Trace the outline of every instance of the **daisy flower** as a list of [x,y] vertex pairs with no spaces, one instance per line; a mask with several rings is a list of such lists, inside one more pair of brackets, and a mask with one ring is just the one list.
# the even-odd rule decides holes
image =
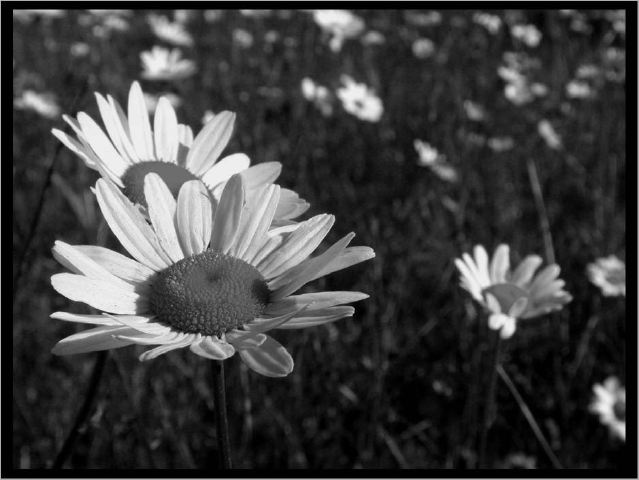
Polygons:
[[332,101],[333,97],[328,88],[315,82],[310,77],[304,77],[301,82],[301,90],[305,99],[313,103],[325,117],[332,115],[333,109]]
[[474,299],[484,306],[490,313],[488,325],[491,329],[500,331],[501,338],[509,338],[515,332],[517,320],[536,317],[561,308],[573,298],[563,288],[566,283],[558,278],[561,269],[557,264],[548,265],[535,275],[535,271],[542,265],[542,259],[536,255],[528,255],[513,272],[510,268],[509,247],[503,243],[497,247],[491,260],[483,246],[477,245],[474,249],[474,258],[467,253],[463,254],[461,259],[456,259],[455,264],[461,275],[461,287],[468,291]]
[[165,16],[151,14],[146,17],[154,34],[160,39],[174,45],[188,47],[193,46],[193,39],[182,24],[178,22],[172,22]]
[[599,419],[602,424],[607,426],[612,434],[625,442],[626,436],[626,421],[625,417],[626,403],[626,394],[625,389],[620,383],[617,377],[611,376],[606,379],[603,384],[595,384],[593,387],[594,397],[590,405],[590,409],[591,413],[598,415]]
[[314,21],[320,28],[331,36],[329,46],[333,52],[337,52],[341,50],[344,40],[356,37],[364,31],[365,27],[365,23],[361,18],[346,10],[339,10],[321,9],[312,11]]
[[425,59],[433,55],[435,51],[435,47],[433,41],[427,38],[418,38],[413,42],[412,47],[412,51],[415,57],[419,59]]
[[[130,90],[128,102],[128,116],[116,101],[109,95],[105,98],[96,92],[98,107],[108,135],[85,112],[80,112],[75,119],[65,115],[64,119],[73,129],[78,138],[72,137],[57,129],[53,129],[53,134],[85,162],[88,167],[98,171],[121,188],[126,196],[134,202],[144,206],[143,183],[144,176],[151,171],[160,175],[176,198],[182,184],[189,180],[198,179],[208,187],[215,199],[219,199],[225,183],[233,174],[241,172],[250,188],[249,196],[259,185],[273,181],[279,176],[281,169],[280,162],[267,162],[251,167],[249,158],[245,154],[236,153],[217,160],[230,139],[235,119],[235,113],[223,111],[214,116],[195,137],[190,127],[178,123],[175,111],[166,97],[159,98],[152,127],[148,115],[142,89],[135,81]],[[310,205],[291,190],[282,189],[275,217],[277,222],[286,223],[302,214]]]
[[375,92],[364,84],[356,82],[348,75],[342,75],[341,79],[343,86],[337,89],[337,95],[346,111],[352,114],[361,120],[371,122],[379,122],[384,110],[382,102]]
[[32,90],[26,90],[22,92],[21,96],[15,99],[13,104],[16,109],[29,110],[34,112],[46,118],[52,119],[57,117],[60,113],[60,108],[57,103],[56,97],[52,94],[48,93],[39,93]]
[[499,16],[486,13],[478,13],[473,14],[473,22],[485,28],[490,34],[495,35],[499,32],[502,22]]
[[587,269],[588,277],[592,283],[600,288],[604,296],[626,296],[626,268],[624,262],[614,255],[597,259],[594,263],[588,264]]
[[527,46],[533,48],[538,46],[542,38],[542,34],[532,23],[527,25],[513,25],[511,28],[511,35],[518,40],[522,42]]
[[567,96],[571,98],[578,98],[585,99],[594,97],[594,92],[588,83],[582,80],[574,79],[566,84],[565,89]]
[[178,80],[190,77],[196,72],[197,68],[193,60],[182,58],[182,52],[178,49],[174,49],[170,50],[159,46],[155,46],[149,51],[144,51],[140,53],[140,57],[143,69],[142,78],[149,80],[161,80],[165,81]]
[[537,128],[538,132],[549,148],[556,150],[560,150],[563,146],[561,138],[552,125],[547,119],[543,119],[537,123]]
[[293,370],[293,360],[285,348],[265,333],[274,329],[297,329],[329,323],[353,315],[354,307],[344,305],[369,297],[359,292],[339,291],[293,294],[310,281],[374,257],[374,251],[367,247],[347,247],[354,235],[350,233],[315,257],[310,257],[335,223],[332,215],[323,214],[290,226],[271,229],[281,190],[279,186],[267,183],[252,197],[245,196],[248,185],[241,174],[234,175],[225,186],[219,203],[215,206],[201,182],[191,180],[182,184],[176,201],[170,189],[156,173],[149,173],[143,181],[150,222],[115,185],[104,179],[98,179],[95,188],[98,204],[109,227],[133,259],[100,246],[74,246],[58,241],[53,248],[55,258],[74,273],[53,274],[51,282],[54,289],[71,300],[86,303],[104,313],[100,316],[55,312],[52,318],[97,326],[62,339],[53,349],[54,354],[67,355],[122,347],[133,344],[157,346],[141,354],[140,361],[150,360],[175,349],[187,347],[195,354],[212,360],[223,360],[238,352],[248,367],[263,375],[276,377],[287,376]]
[[456,171],[453,166],[446,161],[446,156],[441,154],[437,149],[433,147],[428,143],[418,139],[414,140],[414,147],[418,154],[418,166],[427,167],[433,171],[440,179],[454,183],[459,179]]

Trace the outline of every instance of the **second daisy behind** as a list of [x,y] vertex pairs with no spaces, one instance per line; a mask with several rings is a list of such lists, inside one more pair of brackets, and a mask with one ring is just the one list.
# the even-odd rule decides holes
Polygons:
[[97,326],[60,340],[52,353],[65,355],[117,348],[133,344],[160,345],[143,353],[139,359],[148,360],[178,348],[189,347],[193,353],[209,359],[224,360],[238,351],[242,359],[252,370],[267,376],[287,376],[293,369],[293,360],[285,348],[265,332],[274,329],[296,329],[319,325],[354,315],[354,307],[344,305],[369,297],[365,293],[344,291],[322,292],[291,295],[305,284],[320,277],[374,257],[370,247],[346,247],[354,236],[352,232],[315,257],[310,257],[335,223],[332,215],[322,214],[296,224],[275,228],[271,226],[280,197],[280,186],[272,184],[263,185],[254,195],[246,196],[242,175],[236,174],[228,181],[217,204],[211,201],[206,187],[195,179],[182,185],[176,200],[158,174],[151,173],[144,178],[144,194],[148,207],[150,226],[138,208],[111,182],[100,178],[95,186],[100,208],[111,230],[134,259],[129,258],[106,248],[94,246],[74,246],[58,241],[53,248],[54,257],[73,272],[53,275],[51,281],[54,288],[69,299],[86,303],[105,313],[101,315],[83,315],[56,311],[52,318]]

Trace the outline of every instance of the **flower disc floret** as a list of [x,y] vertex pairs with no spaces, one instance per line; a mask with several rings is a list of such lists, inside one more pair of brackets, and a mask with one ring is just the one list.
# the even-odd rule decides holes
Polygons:
[[214,251],[207,251],[184,259],[158,273],[152,283],[150,298],[150,308],[158,320],[185,333],[196,333],[219,336],[235,328],[239,328],[250,322],[263,313],[269,301],[269,289],[263,277],[256,268],[237,258]]

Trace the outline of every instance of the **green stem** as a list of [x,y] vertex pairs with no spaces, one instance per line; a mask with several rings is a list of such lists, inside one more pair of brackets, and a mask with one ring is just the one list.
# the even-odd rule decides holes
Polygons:
[[516,387],[508,375],[502,367],[498,365],[497,370],[500,376],[508,388],[518,404],[523,414],[541,445],[556,469],[561,469],[563,468],[544,436],[532,413],[518,391]]
[[85,397],[84,402],[77,415],[74,423],[61,449],[53,462],[52,469],[60,469],[63,465],[72,451],[80,429],[84,424],[89,414],[100,383],[108,355],[108,350],[98,352],[91,376],[89,385]]
[[496,398],[497,369],[499,365],[501,346],[501,336],[499,331],[494,332],[496,338],[494,348],[493,367],[491,373],[489,387],[486,393],[486,397],[484,411],[484,416],[481,429],[479,453],[478,463],[480,468],[486,468],[485,461],[487,442],[487,438],[488,432],[494,420],[494,413],[496,406]]
[[221,468],[225,470],[232,468],[231,453],[229,438],[225,388],[224,371],[223,361],[213,361],[213,376],[215,401],[217,437]]

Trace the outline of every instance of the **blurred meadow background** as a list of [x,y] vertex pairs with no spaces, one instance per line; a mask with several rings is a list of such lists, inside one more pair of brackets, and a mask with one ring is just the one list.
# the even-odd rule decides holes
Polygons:
[[[476,468],[485,399],[492,367],[492,353],[485,313],[460,286],[454,259],[481,243],[491,252],[500,243],[510,244],[513,265],[532,252],[555,260],[574,300],[560,311],[520,323],[513,337],[503,343],[502,362],[563,468],[622,468],[635,454],[589,411],[594,385],[613,375],[626,384],[626,317],[625,296],[607,296],[589,280],[586,266],[603,256],[626,256],[626,143],[625,12],[617,10],[384,11],[364,10],[336,13],[328,20],[312,10],[13,11],[13,467],[26,469],[48,467],[59,450],[83,400],[97,354],[57,357],[49,353],[55,342],[80,328],[48,317],[57,310],[89,313],[52,290],[49,276],[64,270],[50,255],[56,238],[74,244],[95,243],[102,217],[90,188],[99,177],[50,134],[53,127],[68,130],[60,116],[84,111],[99,119],[93,92],[109,93],[124,105],[132,81],[140,80],[151,109],[160,94],[169,96],[181,121],[198,132],[207,116],[225,109],[237,112],[236,128],[226,153],[245,152],[254,164],[277,160],[284,165],[278,184],[295,190],[312,205],[304,217],[327,211],[338,218],[327,243],[355,231],[354,245],[370,245],[377,258],[315,282],[308,290],[358,290],[371,296],[356,305],[355,317],[312,329],[277,332],[274,336],[294,355],[295,371],[283,379],[266,378],[247,370],[236,356],[225,362],[233,466],[245,468]],[[66,466],[77,468],[217,468],[211,365],[185,350],[177,350],[148,363],[138,363],[139,346],[110,351],[98,395]],[[495,417],[487,439],[486,466],[494,468],[551,468],[552,464],[505,383],[497,379]],[[121,248],[109,232],[108,247]]]

